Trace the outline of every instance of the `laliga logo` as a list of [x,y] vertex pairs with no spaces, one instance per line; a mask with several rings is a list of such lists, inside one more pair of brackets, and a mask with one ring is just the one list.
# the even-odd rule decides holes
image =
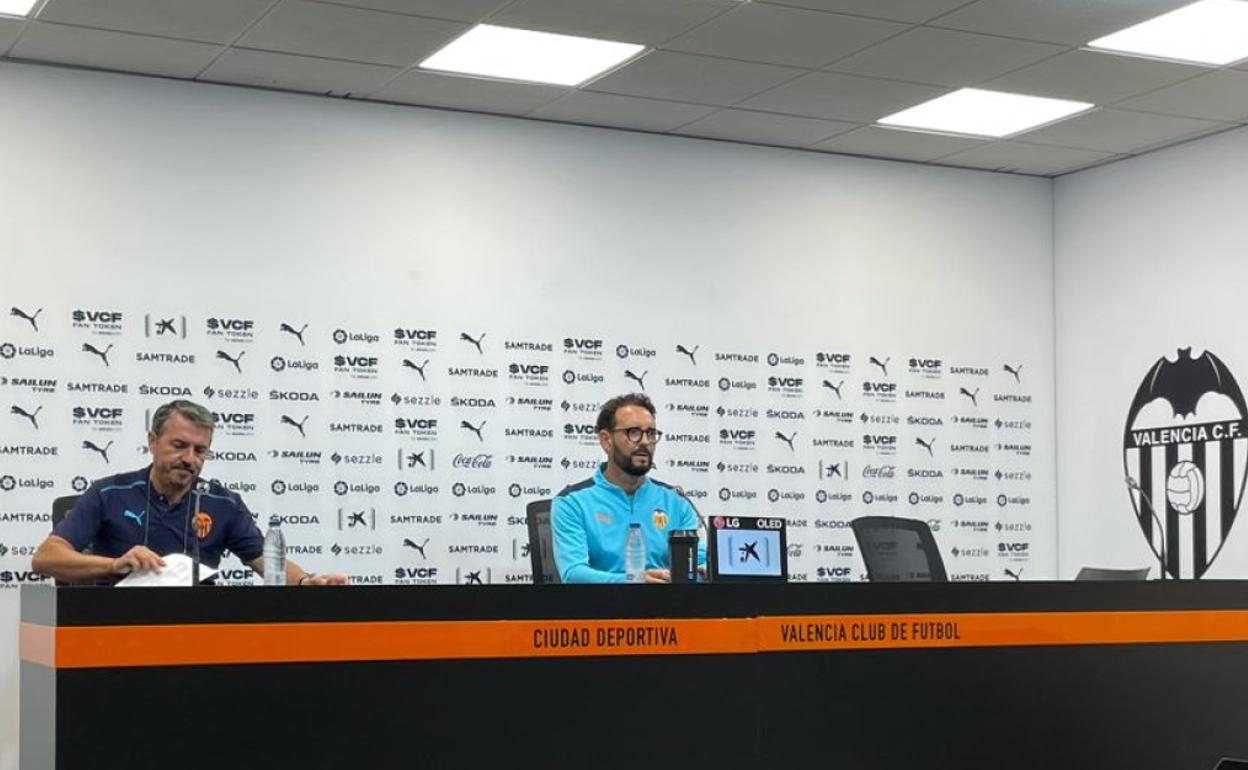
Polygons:
[[1176,578],[1200,578],[1213,563],[1225,543],[1236,518],[1248,472],[1248,459],[1236,463],[1236,452],[1242,459],[1248,444],[1248,410],[1243,393],[1224,363],[1208,350],[1193,358],[1191,348],[1180,348],[1175,359],[1159,358],[1144,376],[1129,409],[1123,439],[1124,471],[1137,521],[1151,549],[1165,564],[1166,572]]

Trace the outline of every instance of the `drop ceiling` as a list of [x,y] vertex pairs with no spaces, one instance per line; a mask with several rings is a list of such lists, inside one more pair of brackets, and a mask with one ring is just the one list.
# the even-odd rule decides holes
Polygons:
[[[318,94],[330,97],[464,110],[552,121],[1052,177],[1124,158],[1248,123],[1248,63],[1218,68],[1118,56],[1082,50],[1088,41],[1181,6],[1188,0],[586,0],[47,0],[30,19],[0,19],[0,55],[9,59]],[[577,88],[485,80],[420,71],[415,65],[473,25],[484,23],[638,43],[649,47],[644,55]],[[890,130],[871,125],[881,117],[965,86],[1094,102],[1099,110],[998,141]]]

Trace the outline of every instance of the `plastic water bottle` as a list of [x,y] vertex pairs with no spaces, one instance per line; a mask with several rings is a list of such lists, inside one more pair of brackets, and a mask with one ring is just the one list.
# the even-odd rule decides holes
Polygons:
[[286,543],[281,527],[281,519],[276,515],[272,515],[269,521],[269,528],[264,538],[263,547],[264,582],[265,586],[282,586],[286,584]]
[[626,582],[641,584],[645,583],[646,557],[646,546],[644,534],[639,523],[631,523],[626,545]]

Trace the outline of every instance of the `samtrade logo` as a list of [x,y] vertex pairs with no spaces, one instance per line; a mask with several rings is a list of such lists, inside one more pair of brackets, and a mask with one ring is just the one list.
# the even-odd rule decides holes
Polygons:
[[39,329],[37,322],[37,317],[43,310],[41,307],[32,314],[29,314],[15,306],[10,308],[10,316],[22,319],[28,322],[37,333]]
[[216,359],[227,361],[233,365],[236,370],[236,373],[241,374],[241,360],[246,351],[240,351],[236,356],[232,356],[226,352],[221,350],[216,350]]
[[976,376],[985,377],[989,376],[989,370],[984,367],[952,366],[949,369],[950,375],[959,376]]
[[461,332],[459,336],[459,340],[468,343],[474,347],[479,354],[483,355],[483,349],[482,344],[486,335],[485,333],[481,333],[475,338],[466,332]]
[[691,364],[695,366],[697,365],[696,354],[700,347],[701,346],[696,345],[691,348],[687,347],[682,344],[677,344],[674,351],[689,358]]
[[[112,343],[108,345],[102,350],[89,343],[83,343],[81,350],[99,357],[106,367],[110,366],[108,355],[113,347]],[[0,345],[0,356],[11,359],[14,353],[13,346],[6,343],[5,345]],[[5,351],[7,348],[9,352],[6,355]]]
[[280,332],[289,334],[299,340],[301,348],[305,346],[304,334],[309,324],[303,324],[297,331],[292,324],[281,322],[279,328]]

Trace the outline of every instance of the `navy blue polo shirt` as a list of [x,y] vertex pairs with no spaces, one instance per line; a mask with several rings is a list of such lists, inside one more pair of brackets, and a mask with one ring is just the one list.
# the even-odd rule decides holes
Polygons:
[[[194,495],[190,493],[174,505],[149,484],[150,466],[143,469],[98,480],[81,496],[65,518],[54,528],[53,533],[69,542],[75,549],[81,551],[90,545],[96,555],[117,558],[136,545],[146,544],[149,549],[162,556],[174,553],[191,553],[193,533],[188,524]],[[201,500],[200,511],[210,517],[209,530],[200,545],[201,562],[214,568],[218,567],[223,550],[228,548],[246,564],[262,555],[263,537],[251,514],[239,496],[213,480]]]

